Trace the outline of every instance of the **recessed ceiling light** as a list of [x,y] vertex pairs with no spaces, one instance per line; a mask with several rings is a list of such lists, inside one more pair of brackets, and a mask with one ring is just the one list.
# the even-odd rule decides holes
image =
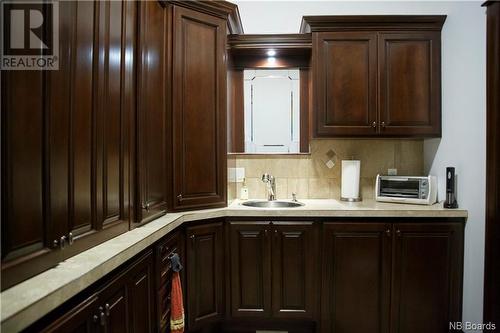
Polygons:
[[276,51],[274,50],[268,50],[267,53],[267,55],[271,57],[276,55]]

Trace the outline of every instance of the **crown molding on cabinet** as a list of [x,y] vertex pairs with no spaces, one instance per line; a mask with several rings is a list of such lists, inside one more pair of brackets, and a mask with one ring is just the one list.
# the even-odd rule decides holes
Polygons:
[[352,31],[375,30],[414,30],[441,31],[443,25],[446,19],[446,15],[356,15],[336,16],[303,16],[300,28],[300,33],[305,33],[325,31],[341,31],[348,30]]
[[167,3],[171,3],[180,6],[195,10],[222,18],[227,20],[228,30],[228,34],[242,34],[244,33],[240,15],[239,10],[237,5],[230,2],[224,1],[196,1],[174,0],[160,0],[160,2]]

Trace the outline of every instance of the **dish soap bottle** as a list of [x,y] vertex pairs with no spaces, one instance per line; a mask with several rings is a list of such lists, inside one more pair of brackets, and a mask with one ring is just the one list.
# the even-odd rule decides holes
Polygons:
[[240,190],[240,199],[243,200],[248,200],[249,197],[248,192],[248,188],[246,184],[246,180],[247,179],[243,178],[243,182],[242,186]]

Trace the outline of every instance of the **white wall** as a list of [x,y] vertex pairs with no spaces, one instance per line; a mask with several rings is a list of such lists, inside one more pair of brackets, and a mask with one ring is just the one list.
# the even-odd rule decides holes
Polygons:
[[444,183],[445,167],[456,166],[458,176],[458,198],[460,207],[469,210],[469,218],[466,226],[465,247],[463,321],[482,322],[484,238],[485,180],[485,163],[486,65],[486,22],[485,11],[478,1],[470,2],[394,1],[390,2],[372,1],[365,2],[355,1],[296,1],[292,2],[278,1],[234,1],[239,7],[245,33],[298,33],[302,15],[348,15],[419,14],[444,14],[448,15],[442,31],[442,99],[443,132],[442,139],[426,140],[424,147],[426,170],[440,179],[439,196],[444,199],[445,187]]

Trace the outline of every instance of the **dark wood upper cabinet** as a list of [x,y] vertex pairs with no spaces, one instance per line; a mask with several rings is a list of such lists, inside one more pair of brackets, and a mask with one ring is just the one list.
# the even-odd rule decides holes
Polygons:
[[190,331],[199,329],[218,321],[224,317],[224,254],[223,250],[224,246],[223,227],[222,223],[218,222],[199,226],[188,227],[186,231],[186,253],[187,295],[186,299],[187,321]]
[[441,132],[441,29],[446,16],[308,16],[303,18],[301,32],[312,32],[313,40],[313,137],[374,137],[378,136],[393,137],[439,137]]
[[137,168],[136,187],[137,191],[136,204],[136,222],[145,222],[155,218],[165,213],[169,194],[168,171],[169,155],[171,140],[168,134],[170,125],[169,112],[170,89],[171,85],[169,78],[169,47],[168,40],[170,31],[171,11],[158,1],[145,1],[139,3],[138,64],[138,100],[136,132],[137,142]]
[[380,77],[380,133],[384,135],[399,135],[403,133],[416,135],[441,136],[441,69],[440,65],[441,53],[441,41],[439,32],[406,32],[404,33],[383,33],[379,35],[378,46]]
[[377,129],[377,34],[370,32],[327,32],[314,35],[315,75],[316,113],[315,117],[316,121],[315,126],[317,136],[367,135],[371,136],[375,134]]
[[205,207],[220,207],[226,205],[226,96],[226,20],[179,6],[173,7],[173,125],[173,183],[174,195],[172,207],[174,210],[185,209],[195,209]]
[[230,230],[229,240],[230,244],[231,308],[231,315],[233,318],[244,317],[269,317],[271,314],[271,260],[270,253],[271,249],[270,236],[272,232],[269,222],[245,222],[230,222],[229,230]]
[[[10,111],[2,113],[2,175],[6,190],[2,203],[2,289],[53,266],[59,261],[129,229],[130,180],[131,164],[129,137],[131,129],[131,119],[134,115],[134,53],[136,2],[65,2],[60,4],[59,71],[2,71],[2,109]],[[31,94],[26,98],[27,86]]]
[[443,223],[436,223],[420,224],[412,223],[404,224],[394,224],[395,233],[391,304],[391,332],[398,333],[426,332],[433,333],[449,331],[449,323],[461,321],[463,248],[463,224]]
[[372,332],[376,333],[389,332],[389,316],[392,224],[378,223],[325,223],[323,230],[323,245],[321,326],[324,333],[349,332]]

